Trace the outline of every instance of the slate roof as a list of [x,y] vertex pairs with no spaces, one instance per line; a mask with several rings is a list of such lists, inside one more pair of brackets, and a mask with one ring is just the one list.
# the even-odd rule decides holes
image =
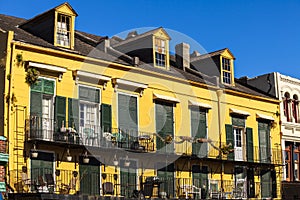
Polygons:
[[[128,55],[122,56],[118,53],[112,48],[106,53],[102,51],[95,48],[102,40],[109,38],[106,36],[104,37],[76,30],[75,33],[75,45],[74,50],[72,50],[54,46],[54,45],[20,28],[19,29],[19,25],[26,22],[26,19],[0,14],[0,30],[7,31],[14,31],[14,40],[26,43],[43,47],[85,56],[89,56],[104,60],[122,64],[127,65],[132,65]],[[177,67],[174,56],[170,56],[171,58],[171,62],[170,71],[154,67],[141,61],[139,67],[148,71],[153,71],[162,74],[206,84],[209,85],[216,85],[216,84],[213,78],[201,73],[196,71],[190,70],[185,71]],[[224,85],[225,88],[237,91],[255,95],[265,97],[270,97],[254,89],[239,83],[237,79],[235,82],[235,86],[230,86]],[[162,27],[140,34],[136,37],[121,41],[115,43],[133,41],[140,37],[144,37],[154,33]],[[220,54],[228,48],[226,48],[202,55],[196,58],[201,59],[219,54]],[[95,54],[91,54],[94,50]],[[123,56],[126,59],[122,59]]]
[[[100,42],[107,37],[103,37],[75,30],[75,43],[74,50],[67,49],[55,46],[39,37],[36,36],[20,28],[19,29],[19,25],[25,23],[26,19],[19,18],[11,16],[0,14],[0,29],[6,31],[10,31],[8,30],[14,31],[14,40],[30,44],[39,46],[53,49],[67,52],[85,56],[89,56],[94,57],[108,61],[110,61],[127,65],[131,64],[112,55],[106,53],[102,51],[95,50],[95,46]],[[88,40],[92,41],[96,44],[92,44],[86,41]],[[97,51],[97,53],[90,53]]]

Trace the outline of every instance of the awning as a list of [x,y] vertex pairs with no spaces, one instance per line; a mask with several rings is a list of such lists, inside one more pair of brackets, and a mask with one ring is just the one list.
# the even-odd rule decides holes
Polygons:
[[172,97],[159,94],[155,93],[153,93],[153,97],[154,99],[158,99],[162,100],[167,101],[178,103],[180,102],[180,100],[176,98]]
[[232,108],[228,109],[230,110],[230,114],[231,113],[247,116],[250,116],[250,113],[245,111]]
[[210,109],[212,108],[212,106],[208,104],[195,101],[191,100],[189,100],[189,105],[196,106],[203,108]]
[[78,70],[74,72],[74,75],[80,77],[85,77],[99,80],[106,81],[110,81],[111,79],[110,77],[102,75],[89,72],[85,71]]
[[29,62],[28,65],[29,67],[33,67],[46,70],[51,71],[63,73],[64,73],[68,70],[65,68],[56,66],[44,64],[32,62]]
[[127,80],[121,79],[117,79],[119,78],[113,80],[114,84],[126,85],[127,86],[139,88],[144,89],[145,89],[149,86],[146,84],[140,83]]
[[272,116],[264,115],[265,114],[256,113],[256,117],[259,118],[268,120],[273,121],[275,120]]

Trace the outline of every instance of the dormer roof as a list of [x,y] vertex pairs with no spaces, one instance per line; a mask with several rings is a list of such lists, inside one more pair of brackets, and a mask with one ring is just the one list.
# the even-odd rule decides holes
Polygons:
[[116,47],[129,43],[142,38],[153,35],[159,36],[163,37],[168,40],[171,40],[171,38],[168,33],[163,29],[165,28],[160,27],[143,33],[142,34],[138,34],[136,31],[132,31],[128,33],[128,35],[125,39],[114,44],[113,46]]
[[66,3],[60,4],[61,5],[55,7],[40,14],[26,21],[19,25],[21,28],[26,25],[33,23],[40,20],[41,19],[45,16],[56,11],[56,12],[60,12],[66,14],[77,17],[78,16],[77,12],[73,9],[69,3],[65,2]]
[[191,62],[192,62],[208,58],[213,57],[219,55],[231,58],[231,59],[235,60],[235,58],[231,51],[230,52],[229,48],[224,48],[219,50],[217,50],[209,53],[198,55],[200,56],[192,56],[191,58]]

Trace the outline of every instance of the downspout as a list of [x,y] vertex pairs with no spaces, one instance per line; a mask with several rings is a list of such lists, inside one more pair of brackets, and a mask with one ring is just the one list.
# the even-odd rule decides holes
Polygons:
[[[11,111],[10,107],[11,105],[10,98],[11,100],[12,82],[13,63],[13,56],[15,48],[15,44],[11,41],[13,40],[9,38],[13,38],[13,33],[14,32],[10,31],[8,33],[8,42],[7,46],[8,48],[10,44],[10,58],[7,58],[7,60],[11,60],[9,62],[9,73],[11,76],[9,80],[8,81],[8,91],[6,97],[9,97],[8,101],[6,101],[7,105],[7,117],[6,121],[7,131],[7,148],[9,153],[10,147],[10,119]],[[7,168],[8,179],[8,183],[10,183],[10,174],[9,170],[11,166],[9,164],[10,160],[6,168]]]
[[[219,149],[221,149],[222,147],[222,132],[221,115],[221,97],[223,93],[223,91],[224,90],[220,89],[216,91],[218,100],[218,122],[219,138]],[[221,184],[221,197],[222,199],[224,189],[222,188],[224,188],[223,183],[223,178],[224,164],[222,158],[222,152],[219,150],[219,157],[221,161],[221,170],[220,174]]]

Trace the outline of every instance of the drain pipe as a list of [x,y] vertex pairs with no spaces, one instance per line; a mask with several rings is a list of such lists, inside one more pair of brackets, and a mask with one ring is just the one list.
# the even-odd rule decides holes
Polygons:
[[221,170],[220,174],[221,184],[221,197],[222,199],[224,189],[222,188],[224,188],[223,183],[223,178],[224,164],[222,158],[222,152],[220,150],[222,147],[222,132],[221,115],[221,97],[223,93],[223,90],[220,89],[216,91],[218,100],[218,121],[219,137],[219,157],[221,161]]

